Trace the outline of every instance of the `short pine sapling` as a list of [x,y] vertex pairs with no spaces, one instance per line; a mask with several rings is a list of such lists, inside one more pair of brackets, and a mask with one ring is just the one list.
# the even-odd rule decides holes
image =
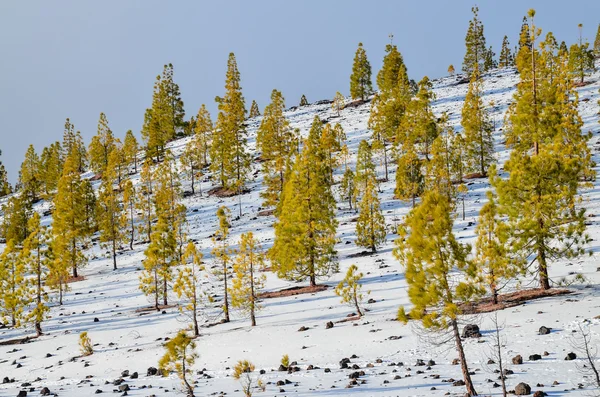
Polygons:
[[192,368],[198,355],[195,351],[196,345],[192,338],[186,335],[185,331],[180,331],[176,336],[165,344],[166,352],[159,362],[159,367],[163,375],[167,375],[170,372],[175,372],[181,380],[187,392],[187,397],[194,397],[194,389],[188,380],[188,375],[192,373]]
[[[361,292],[362,288],[360,281],[363,277],[363,273],[358,272],[358,267],[353,264],[349,268],[344,279],[339,283],[335,289],[335,294],[342,298],[342,303],[345,303],[355,307],[355,308],[359,317],[364,316],[364,311],[361,307],[364,297],[363,293]],[[366,295],[370,294],[369,290]]]

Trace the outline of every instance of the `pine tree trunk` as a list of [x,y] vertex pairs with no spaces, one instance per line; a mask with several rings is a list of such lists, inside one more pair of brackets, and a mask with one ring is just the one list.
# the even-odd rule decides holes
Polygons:
[[225,320],[223,320],[227,323],[230,322],[229,309],[228,294],[227,269],[226,262],[224,262],[223,265],[224,287],[224,304],[223,309],[224,307]]
[[461,368],[467,392],[471,396],[476,396],[478,395],[475,389],[470,376],[462,343],[459,332],[458,325],[456,320],[451,320],[451,326],[453,330],[454,337],[459,358],[461,364]]
[[130,250],[133,250],[134,235],[135,231],[134,224],[134,220],[133,207],[130,203],[130,207],[131,225],[131,231],[130,246]]
[[168,297],[167,295],[168,291],[168,286],[166,276],[163,280],[163,305],[166,306],[168,305]]
[[192,195],[195,195],[194,182],[194,168],[192,165],[191,170],[191,187]]
[[[37,278],[36,283],[37,284],[36,289],[36,300],[38,311],[40,307],[42,300],[41,291],[42,293],[42,279],[41,274],[42,274],[40,250],[38,246],[37,253],[37,265],[36,274]],[[41,315],[40,317],[39,313],[36,315],[35,328],[37,336],[42,336],[41,320],[40,322]]]
[[155,307],[156,311],[159,311],[159,284],[158,275],[156,269],[154,271],[154,280],[155,284],[154,287]]
[[197,312],[196,297],[194,297],[193,314],[192,313],[193,320],[194,336],[198,337],[200,335],[199,332],[199,326],[197,316]]
[[388,166],[387,153],[387,149],[385,145],[385,141],[382,141],[384,153],[384,161],[385,175],[385,179],[387,182],[389,177],[388,172]]
[[254,280],[254,272],[253,265],[254,264],[250,263],[250,287],[251,291],[250,300],[250,312],[251,326],[256,326],[255,309],[255,301]]
[[354,304],[356,309],[359,316],[360,317],[364,316],[363,315],[362,311],[361,311],[359,306],[356,291],[354,294],[353,300],[354,298]]
[[76,243],[74,239],[72,242],[72,249],[73,263],[72,272],[73,278],[77,278],[78,276],[77,266],[76,259]]
[[545,250],[540,246],[538,249],[538,259],[537,257],[538,265],[538,269],[540,285],[540,289],[547,290],[551,288],[550,286],[548,272],[548,266],[547,264]]
[[112,244],[112,248],[113,264],[113,270],[117,270],[117,263],[116,256],[117,258],[116,251],[116,242],[113,238]]

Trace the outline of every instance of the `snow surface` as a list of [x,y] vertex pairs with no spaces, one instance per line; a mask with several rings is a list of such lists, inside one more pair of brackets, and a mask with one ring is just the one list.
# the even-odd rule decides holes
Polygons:
[[[459,366],[450,364],[456,356],[453,346],[437,347],[417,336],[413,326],[394,321],[398,307],[409,303],[403,269],[392,255],[395,227],[410,208],[410,204],[393,199],[394,172],[391,168],[390,181],[381,185],[382,209],[390,231],[384,246],[374,255],[355,258],[348,257],[364,250],[355,245],[355,213],[347,209],[346,203],[337,203],[340,272],[321,282],[333,287],[340,281],[349,265],[355,263],[365,275],[362,284],[376,302],[366,305],[369,311],[362,320],[337,323],[333,329],[325,329],[325,323],[344,319],[353,309],[342,304],[331,288],[321,293],[263,300],[264,309],[257,315],[257,327],[250,327],[248,320],[234,312],[232,323],[202,328],[197,344],[198,357],[194,370],[203,370],[210,378],[194,373],[196,395],[243,395],[239,383],[232,378],[232,368],[239,359],[247,359],[266,372],[262,377],[267,386],[265,392],[256,390],[256,395],[331,396],[441,396],[447,393],[463,395],[465,390],[442,380],[462,378]],[[16,378],[14,383],[0,384],[0,396],[15,396],[19,391],[35,387],[34,396],[44,386],[63,396],[87,396],[99,389],[106,393],[118,388],[109,383],[120,377],[122,370],[139,371],[139,379],[125,378],[131,396],[172,395],[183,390],[177,377],[146,376],[146,369],[157,364],[164,351],[161,338],[170,337],[187,326],[187,319],[174,307],[162,312],[139,313],[135,310],[149,306],[149,300],[137,289],[145,245],[139,245],[118,255],[119,270],[113,271],[107,251],[95,245],[89,252],[89,263],[82,271],[86,279],[72,284],[62,307],[52,303],[51,318],[44,325],[45,335],[31,343],[0,347],[0,378]],[[506,379],[509,390],[522,381],[551,395],[588,396],[595,389],[578,369],[584,363],[578,350],[578,360],[564,361],[565,354],[573,350],[574,331],[580,323],[591,331],[596,347],[600,342],[600,312],[598,259],[600,224],[593,216],[600,214],[600,180],[583,192],[584,205],[588,212],[591,256],[552,264],[549,272],[552,280],[573,279],[575,273],[583,274],[588,282],[570,285],[574,295],[542,299],[498,312],[504,343],[505,361],[520,353],[526,361],[520,366],[507,365],[515,372]],[[345,110],[337,118],[328,105],[312,105],[285,112],[292,125],[306,135],[315,116],[341,123],[348,137],[348,146],[354,158],[360,141],[371,137],[367,127],[370,103]],[[183,200],[188,209],[189,234],[202,251],[209,268],[213,262],[210,237],[216,229],[216,208],[227,205],[235,218],[238,212],[238,198],[222,199],[197,195]],[[502,395],[487,379],[498,380],[493,367],[487,364],[492,345],[492,314],[474,317],[465,316],[464,323],[478,323],[484,337],[465,340],[466,351],[476,388],[481,395]],[[499,166],[510,155],[503,145],[502,121],[519,77],[513,69],[502,69],[485,75],[485,103],[494,102],[495,138]],[[232,222],[232,241],[237,242],[242,232],[253,231],[266,250],[273,242],[273,216],[259,217],[262,175],[258,173],[250,184],[251,192],[240,197],[244,216]],[[460,130],[460,114],[468,84],[457,84],[459,76],[434,80],[435,101],[433,108],[437,115],[447,112],[453,125]],[[593,83],[579,89],[581,115],[585,123],[583,130],[594,134],[589,142],[596,162],[600,164],[600,129],[597,106],[600,71],[587,78]],[[469,181],[466,199],[466,219],[456,218],[455,231],[461,241],[473,243],[477,216],[490,184],[485,178]],[[351,371],[340,369],[339,360],[354,355],[358,357],[350,360],[365,371],[366,384],[346,389]],[[93,355],[72,361],[78,354],[78,334],[86,330],[95,345]],[[297,362],[302,371],[291,374],[276,371],[284,353]],[[268,273],[267,291],[296,285]],[[204,325],[218,321],[218,301],[203,310]],[[0,341],[21,337],[32,330],[0,330]],[[222,294],[219,283],[207,275],[206,290],[221,299]],[[259,117],[249,121],[249,147],[254,150],[255,134],[260,122]],[[188,138],[173,142],[169,147],[177,156],[182,153]],[[414,366],[417,359],[434,360],[437,364],[429,369]],[[539,361],[528,361],[529,354],[550,353]],[[537,335],[541,325],[553,328],[549,335]],[[285,378],[293,383],[279,387],[274,383]],[[202,181],[203,193],[211,187],[209,180]],[[48,208],[48,203],[41,203],[35,209],[40,212]],[[531,278],[525,278],[522,287],[532,287]],[[321,368],[306,371],[308,364]],[[300,326],[310,329],[299,333]],[[32,386],[20,387],[26,381]]]

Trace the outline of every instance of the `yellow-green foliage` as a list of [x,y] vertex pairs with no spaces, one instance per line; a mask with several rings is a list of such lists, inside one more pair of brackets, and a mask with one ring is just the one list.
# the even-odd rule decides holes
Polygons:
[[341,111],[344,107],[345,103],[345,99],[343,95],[338,91],[335,96],[334,96],[332,105],[332,109],[337,112],[338,117],[339,116]]
[[261,154],[265,191],[261,193],[261,197],[265,200],[263,204],[266,207],[277,206],[280,200],[280,196],[285,182],[286,174],[286,170],[292,157],[296,152],[298,141],[298,137],[295,131],[290,127],[289,122],[284,116],[285,104],[284,98],[280,91],[273,90],[271,94],[271,103],[265,108],[264,115],[257,133],[257,147]]
[[[425,328],[443,329],[455,321],[459,311],[458,304],[484,292],[476,279],[476,267],[467,258],[470,252],[471,246],[457,242],[452,230],[453,224],[451,213],[451,206],[446,196],[436,191],[431,191],[425,195],[421,204],[412,210],[406,218],[405,224],[399,228],[399,237],[396,241],[395,256],[405,268],[405,275],[408,285],[408,294],[413,307],[409,313],[410,318],[420,320]],[[450,282],[457,270],[462,281]],[[406,321],[407,317],[403,310],[399,314],[400,320]]]
[[255,367],[252,363],[247,360],[239,360],[234,367],[233,378],[240,381],[245,397],[252,397],[252,388],[255,383],[262,388],[262,383],[260,379],[253,376],[253,372],[255,371]]
[[357,245],[368,248],[375,252],[380,245],[385,242],[386,236],[386,229],[385,220],[381,212],[380,203],[377,190],[377,183],[373,175],[367,179],[366,188],[361,199],[359,206],[359,216],[356,225]]
[[263,288],[266,280],[266,275],[258,273],[264,268],[264,255],[253,236],[252,232],[243,233],[241,237],[240,247],[233,265],[233,269],[235,274],[230,291],[232,307],[239,309],[245,314],[250,317],[252,326],[256,325],[255,313],[262,308],[258,302],[258,295]]
[[86,331],[80,333],[79,338],[79,345],[82,356],[88,356],[93,354],[93,347],[92,342]]
[[218,265],[215,267],[214,274],[220,278],[223,282],[224,297],[223,304],[223,309],[225,317],[225,321],[229,323],[230,317],[229,311],[228,280],[230,277],[230,271],[229,267],[232,251],[227,240],[229,234],[230,222],[230,211],[226,206],[221,206],[216,213],[219,223],[219,227],[213,238],[214,249],[211,251]]
[[311,285],[316,285],[316,278],[330,274],[337,269],[337,256],[334,248],[337,223],[335,216],[336,207],[330,184],[331,178],[329,168],[326,161],[326,153],[321,145],[322,127],[321,121],[316,115],[302,151],[297,157],[283,192],[279,215],[275,227],[275,242],[269,254],[274,270],[282,277],[298,280],[309,278]]
[[25,277],[27,269],[23,262],[19,256],[19,251],[13,240],[9,240],[6,246],[0,257],[0,287],[2,291],[2,295],[0,298],[0,313],[4,321],[9,321],[13,327],[19,327],[24,318],[24,311],[28,303],[29,290],[27,281]]
[[355,54],[350,82],[350,91],[352,99],[359,99],[364,100],[372,93],[371,67],[362,43],[359,44]]
[[360,283],[364,273],[358,272],[358,268],[356,265],[352,264],[349,268],[344,279],[335,287],[335,294],[342,298],[342,303],[345,303],[354,306],[359,316],[363,315],[360,305],[362,304],[364,297],[361,291],[363,286]]
[[281,365],[286,368],[288,368],[290,364],[289,354],[284,354],[282,357],[281,361]]
[[173,286],[173,290],[181,300],[182,296],[185,303],[179,307],[181,312],[189,316],[192,321],[192,328],[195,336],[199,336],[198,313],[198,309],[204,294],[201,288],[201,272],[204,268],[202,261],[202,253],[197,250],[194,242],[189,242],[186,248],[183,258],[184,261],[190,260],[183,269],[178,269],[178,273],[175,282]]
[[247,150],[247,134],[245,124],[246,115],[245,104],[240,85],[240,74],[234,54],[230,52],[227,67],[225,90],[225,96],[216,98],[219,111],[215,128],[219,133],[213,135],[212,143],[210,149],[211,165],[214,181],[218,181],[221,186],[228,189],[234,189],[241,191],[247,179],[250,165],[250,156]]
[[195,351],[196,345],[192,338],[186,335],[185,331],[179,331],[177,335],[165,344],[165,354],[159,361],[159,368],[165,376],[170,372],[175,372],[182,381],[188,391],[188,395],[193,396],[193,387],[188,381],[187,376],[192,373],[192,368],[198,355]]

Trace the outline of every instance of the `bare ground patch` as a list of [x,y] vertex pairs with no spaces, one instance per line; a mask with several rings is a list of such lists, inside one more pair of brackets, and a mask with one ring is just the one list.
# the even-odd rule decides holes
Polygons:
[[498,295],[498,303],[494,304],[491,297],[485,298],[478,301],[465,303],[460,306],[462,314],[470,314],[487,313],[520,305],[528,301],[542,298],[570,294],[574,292],[572,291],[564,289],[551,289],[547,290],[539,289],[527,289],[504,294]]
[[260,294],[259,298],[264,299],[286,297],[298,295],[303,294],[309,294],[324,291],[328,289],[328,285],[315,285],[317,286],[293,287],[284,289],[277,291],[267,292]]

